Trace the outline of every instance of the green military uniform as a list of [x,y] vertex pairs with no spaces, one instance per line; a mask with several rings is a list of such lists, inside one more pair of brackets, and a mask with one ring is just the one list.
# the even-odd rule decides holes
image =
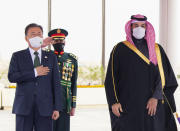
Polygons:
[[77,83],[77,75],[78,65],[76,56],[70,53],[65,53],[62,55],[58,55],[57,53],[58,65],[59,65],[60,81],[63,92],[62,98],[63,102],[63,107],[66,108],[68,114],[69,113],[70,113],[71,108],[75,108],[76,106],[76,101]]
[[[50,51],[56,55],[57,57],[59,67],[60,81],[62,92],[62,99],[61,97],[63,110],[64,111],[60,112],[60,117],[58,120],[54,121],[53,122],[54,125],[53,128],[54,131],[70,131],[70,114],[71,108],[75,108],[76,106],[76,100],[77,88],[77,84],[78,66],[77,57],[71,53],[61,52],[60,52],[49,50]],[[60,32],[58,29],[51,31],[49,36],[54,36],[51,34],[55,34],[55,38],[56,38],[61,35],[60,33],[64,33],[62,28]],[[58,36],[57,33],[59,33],[60,34]]]

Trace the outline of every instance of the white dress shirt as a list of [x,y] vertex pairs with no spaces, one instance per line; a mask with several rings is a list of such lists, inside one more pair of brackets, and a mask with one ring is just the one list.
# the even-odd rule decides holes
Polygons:
[[[35,51],[31,48],[29,46],[29,49],[31,56],[33,64],[34,66],[34,61],[35,57],[34,53]],[[38,53],[38,54],[40,62],[41,64],[41,56],[42,52],[41,48],[37,51]],[[35,76],[36,78],[38,74],[37,73],[36,69],[34,68]]]

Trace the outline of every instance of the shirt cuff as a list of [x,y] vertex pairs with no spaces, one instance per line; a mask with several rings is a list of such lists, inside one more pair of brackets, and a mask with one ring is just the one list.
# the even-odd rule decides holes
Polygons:
[[163,99],[163,95],[162,91],[156,90],[153,95],[152,97],[156,99],[161,100]]
[[38,75],[36,69],[34,68],[35,77],[39,76]]

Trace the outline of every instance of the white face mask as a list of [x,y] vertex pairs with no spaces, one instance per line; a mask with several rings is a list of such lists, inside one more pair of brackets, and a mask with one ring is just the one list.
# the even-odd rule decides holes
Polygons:
[[39,48],[43,43],[43,38],[42,38],[38,36],[32,38],[30,38],[29,41],[32,47],[37,48]]
[[145,28],[141,27],[137,27],[133,29],[133,36],[137,39],[142,39],[145,35]]

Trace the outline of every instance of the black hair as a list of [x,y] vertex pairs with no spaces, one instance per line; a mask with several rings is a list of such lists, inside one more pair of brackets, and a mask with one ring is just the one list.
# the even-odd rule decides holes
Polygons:
[[25,35],[27,35],[29,29],[33,27],[39,27],[43,33],[43,30],[42,26],[35,23],[30,23],[32,24],[27,25],[25,29]]

